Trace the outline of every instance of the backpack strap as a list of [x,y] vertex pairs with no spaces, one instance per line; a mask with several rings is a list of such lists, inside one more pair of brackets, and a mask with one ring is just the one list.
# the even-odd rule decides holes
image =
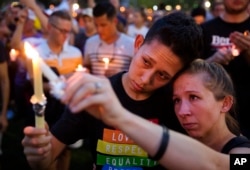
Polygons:
[[230,150],[237,147],[245,147],[250,148],[250,140],[247,138],[243,136],[238,136],[233,138],[228,142],[226,143],[221,151],[221,153],[229,154]]

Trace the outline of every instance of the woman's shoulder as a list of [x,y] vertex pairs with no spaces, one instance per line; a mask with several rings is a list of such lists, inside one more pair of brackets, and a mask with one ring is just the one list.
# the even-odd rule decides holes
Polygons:
[[250,153],[250,141],[247,137],[243,136],[237,136],[233,138],[225,144],[221,152],[226,154],[233,153]]

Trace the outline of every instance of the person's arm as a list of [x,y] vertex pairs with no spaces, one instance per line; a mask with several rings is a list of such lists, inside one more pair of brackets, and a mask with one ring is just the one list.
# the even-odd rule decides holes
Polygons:
[[[95,117],[102,120],[105,123],[116,128],[121,130],[129,136],[133,140],[152,156],[154,156],[159,148],[163,130],[161,126],[152,123],[128,111],[122,107],[113,90],[108,79],[91,75],[86,73],[82,73],[78,72],[68,79],[65,90],[65,94],[61,101],[68,105],[70,109],[73,113],[77,113],[82,110],[86,110],[90,114]],[[188,169],[186,170],[195,169],[199,170],[202,169],[216,169],[220,170],[225,169],[229,169],[229,156],[220,153],[215,151],[193,139],[187,136],[181,135],[181,134],[170,130],[169,137],[169,143],[163,156],[160,160],[160,163],[167,168],[172,169]]]
[[18,20],[16,24],[16,28],[10,41],[10,44],[11,48],[18,49],[16,50],[23,51],[24,45],[22,41],[22,38],[24,26],[28,13],[27,15],[27,10],[25,9],[23,9],[19,11],[18,16]]
[[94,8],[96,4],[95,5],[95,0],[88,0],[88,7],[93,8]]
[[[191,170],[189,169],[196,170],[205,169],[209,170],[212,169],[214,170],[219,169],[217,170],[229,169],[229,157],[225,155],[219,153],[211,149],[197,141],[193,139],[176,132],[169,130],[169,142],[165,152],[163,156],[159,161],[163,166],[169,169],[174,169]],[[147,120],[137,116],[125,110],[121,110],[119,116],[115,120],[111,121],[115,123],[111,125],[121,130],[126,134],[151,155],[155,155],[159,147],[162,138],[163,128],[160,126],[150,122]]]
[[0,63],[0,81],[1,85],[2,103],[2,108],[0,117],[1,117],[0,119],[2,127],[0,130],[3,131],[5,131],[8,125],[7,114],[7,110],[9,102],[10,89],[9,86],[9,80],[8,71],[7,62],[4,62]]
[[36,16],[39,20],[44,31],[47,31],[48,19],[48,18],[44,13],[41,8],[36,2],[35,0],[20,0],[20,2],[26,6],[34,12]]
[[243,33],[236,31],[230,34],[230,41],[235,44],[235,45],[237,48],[242,54],[246,59],[246,61],[247,61],[249,65],[250,63],[250,34],[248,30],[247,30]]
[[53,136],[48,130],[44,129],[37,128],[29,126],[24,128],[24,133],[25,135],[22,141],[22,144],[24,148],[24,153],[28,162],[32,169],[40,170],[48,169],[51,167],[53,167],[56,160],[58,156],[65,148],[65,144],[62,143]]

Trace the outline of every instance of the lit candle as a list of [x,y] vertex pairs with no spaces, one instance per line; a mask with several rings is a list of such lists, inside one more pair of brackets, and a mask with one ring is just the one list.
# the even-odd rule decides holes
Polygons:
[[[43,93],[43,89],[42,74],[39,64],[39,61],[37,57],[32,58],[33,72],[34,90],[34,95],[32,100],[37,100],[35,101],[37,102],[33,101],[34,102],[33,104],[41,104],[41,107],[43,107],[42,105],[44,104],[45,98]],[[44,128],[45,126],[45,122],[43,113],[41,113],[41,115],[36,113],[35,118],[35,123],[36,127],[40,128]]]
[[105,70],[107,70],[109,66],[110,60],[109,58],[105,57],[102,59],[105,64]]
[[42,77],[42,73],[39,65],[39,61],[37,57],[35,57],[32,59],[33,73],[34,89],[34,94],[36,98],[38,103],[41,102],[43,102],[43,92]]
[[25,52],[28,57],[32,59],[33,76],[34,88],[34,94],[31,98],[31,100],[30,100],[33,105],[33,106],[35,113],[35,126],[39,128],[45,128],[44,109],[46,101],[46,99],[43,93],[43,92],[42,72],[40,62],[42,61],[39,56],[37,52],[32,47],[32,46],[27,43],[25,43]]
[[85,72],[86,70],[86,68],[81,65],[80,63],[75,70],[75,71],[80,72]]
[[18,51],[14,50],[16,49],[11,49],[9,55],[10,55],[10,59],[11,61],[15,61],[18,55]]
[[[36,61],[37,60],[41,70],[44,76],[48,79],[51,86],[51,90],[50,93],[55,97],[58,99],[60,99],[64,93],[64,80],[56,75],[52,69],[40,58],[38,52],[35,50],[33,48],[29,43],[25,42],[24,46],[27,57],[32,58],[36,58]],[[30,101],[34,104],[35,103],[37,103],[36,98],[34,100],[34,98]],[[45,103],[44,101],[43,103]]]
[[26,55],[30,58],[32,58],[36,57],[37,59],[43,74],[44,74],[44,75],[50,82],[54,81],[58,81],[59,79],[59,78],[49,66],[40,58],[37,52],[38,51],[35,51],[29,43],[25,42],[24,46]]
[[236,57],[240,54],[239,50],[238,50],[234,44],[233,43],[231,50],[233,56]]

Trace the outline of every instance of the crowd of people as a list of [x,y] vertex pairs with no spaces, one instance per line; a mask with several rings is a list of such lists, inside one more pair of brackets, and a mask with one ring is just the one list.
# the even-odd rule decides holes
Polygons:
[[[106,170],[123,169],[229,169],[229,154],[243,153],[250,154],[250,125],[248,119],[248,97],[250,97],[250,82],[247,78],[250,71],[250,23],[249,0],[227,0],[215,1],[209,18],[206,10],[199,6],[188,13],[181,11],[166,12],[149,23],[144,8],[133,10],[129,19],[119,11],[119,0],[113,0],[97,3],[93,0],[88,0],[88,7],[79,11],[77,16],[73,16],[71,7],[73,0],[63,0],[62,3],[66,3],[66,7],[55,9],[49,13],[44,10],[41,5],[34,0],[20,0],[5,7],[0,18],[0,70],[1,92],[1,111],[0,119],[1,129],[0,138],[8,127],[7,111],[10,106],[15,108],[15,117],[24,117],[27,121],[23,128],[24,136],[22,141],[23,151],[31,169],[69,169],[71,149],[75,147],[78,142],[84,140],[84,144],[90,149],[93,159],[93,169],[102,169]],[[47,124],[45,129],[34,128],[34,112],[30,100],[34,92],[33,87],[34,78],[32,67],[32,61],[26,54],[25,43],[29,43],[36,50],[43,61],[58,75],[64,77],[65,83],[64,94],[61,99],[55,98],[51,93],[50,81],[43,76],[43,90],[46,97],[45,119]],[[78,66],[85,66],[85,72],[77,71]]]

